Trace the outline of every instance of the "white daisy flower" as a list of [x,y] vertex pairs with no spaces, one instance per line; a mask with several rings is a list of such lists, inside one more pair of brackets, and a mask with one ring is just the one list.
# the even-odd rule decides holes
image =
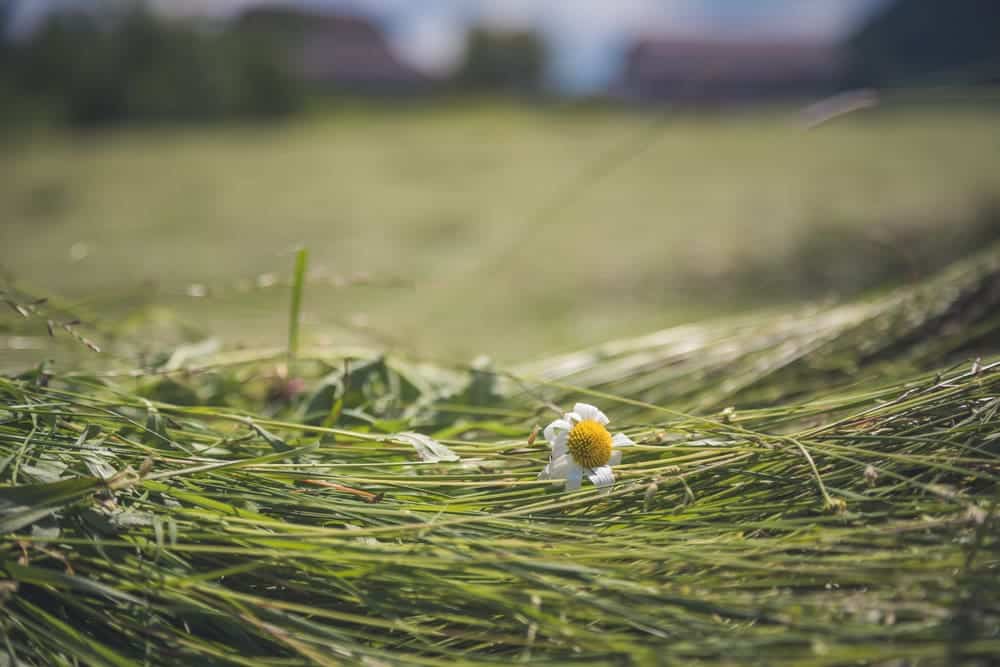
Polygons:
[[538,479],[566,479],[566,490],[574,490],[580,487],[584,475],[603,492],[609,492],[615,480],[611,466],[616,465],[621,461],[621,452],[617,449],[635,444],[629,437],[622,433],[612,436],[606,427],[609,421],[605,414],[595,407],[584,403],[576,403],[572,412],[565,413],[563,418],[551,422],[544,430],[544,436],[551,446],[550,461],[539,475]]

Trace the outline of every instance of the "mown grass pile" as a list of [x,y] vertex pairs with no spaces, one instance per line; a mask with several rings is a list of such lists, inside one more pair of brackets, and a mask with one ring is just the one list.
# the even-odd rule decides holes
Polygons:
[[[1,665],[228,665],[524,663],[758,664],[989,664],[1000,652],[1000,542],[995,511],[1000,470],[1000,363],[990,359],[1000,335],[1000,249],[993,248],[922,284],[852,304],[683,327],[513,368],[446,368],[354,350],[306,349],[288,362],[281,351],[177,351],[152,367],[52,374],[42,370],[0,380]],[[626,450],[610,495],[587,486],[571,493],[536,477],[548,459],[548,447],[531,433],[577,400],[598,404],[638,445]]]

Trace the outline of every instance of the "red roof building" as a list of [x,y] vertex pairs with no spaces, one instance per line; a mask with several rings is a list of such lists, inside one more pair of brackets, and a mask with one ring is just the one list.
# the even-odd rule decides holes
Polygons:
[[623,76],[615,92],[620,96],[637,101],[655,102],[659,101],[735,103],[784,97],[798,97],[827,93],[834,88],[841,65],[841,58],[836,46],[804,41],[720,41],[657,38],[638,40],[627,53]]
[[291,67],[301,80],[309,84],[370,92],[397,92],[423,89],[432,82],[427,76],[401,61],[391,49],[382,31],[371,21],[363,17],[334,13],[309,12],[280,7],[255,7],[244,12],[237,21],[239,28],[260,31],[283,38],[288,48]]

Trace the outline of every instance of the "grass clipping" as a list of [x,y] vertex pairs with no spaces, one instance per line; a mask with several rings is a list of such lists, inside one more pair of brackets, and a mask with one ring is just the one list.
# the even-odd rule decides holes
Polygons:
[[[1000,326],[1000,253],[995,249],[953,267],[927,283],[849,305],[674,329],[500,372],[440,368],[362,353],[299,350],[294,377],[280,367],[283,353],[213,353],[190,368],[52,375],[36,372],[0,381],[0,665],[267,665],[529,663],[737,664],[988,664],[1000,651],[1000,549],[995,512],[1000,471],[1000,364],[974,358],[995,349]],[[600,405],[636,443],[616,469],[618,481],[606,497],[587,487],[571,493],[536,478],[549,450],[529,434],[579,398]]]

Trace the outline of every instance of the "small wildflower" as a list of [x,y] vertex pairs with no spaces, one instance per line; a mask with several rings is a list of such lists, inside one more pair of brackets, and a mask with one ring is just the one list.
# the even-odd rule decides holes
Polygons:
[[187,296],[194,298],[202,298],[208,296],[208,290],[206,286],[202,284],[195,283],[189,285],[186,290]]
[[567,491],[580,488],[584,475],[603,492],[609,492],[615,480],[612,467],[621,461],[621,453],[618,448],[634,445],[633,441],[627,436],[620,433],[613,436],[606,428],[609,420],[597,407],[583,403],[577,403],[572,411],[565,414],[563,418],[551,422],[543,431],[544,436],[551,446],[550,461],[539,475],[539,479],[564,479]]
[[273,273],[263,273],[256,277],[256,287],[263,289],[272,287],[277,284],[278,280],[277,275]]
[[874,486],[879,477],[879,472],[874,466],[869,464],[864,471],[864,477],[866,481],[869,486]]
[[647,487],[644,496],[644,510],[649,510],[653,503],[654,498],[659,489],[658,483],[658,479],[650,483]]
[[843,498],[831,497],[826,504],[826,509],[835,514],[844,514],[847,510],[847,503]]
[[966,511],[966,519],[970,522],[976,525],[982,525],[987,519],[987,511],[980,507],[975,505],[970,505]]
[[305,392],[307,388],[306,382],[303,378],[290,376],[286,364],[279,364],[271,375],[269,384],[267,388],[267,398],[269,402],[285,403],[289,403]]

